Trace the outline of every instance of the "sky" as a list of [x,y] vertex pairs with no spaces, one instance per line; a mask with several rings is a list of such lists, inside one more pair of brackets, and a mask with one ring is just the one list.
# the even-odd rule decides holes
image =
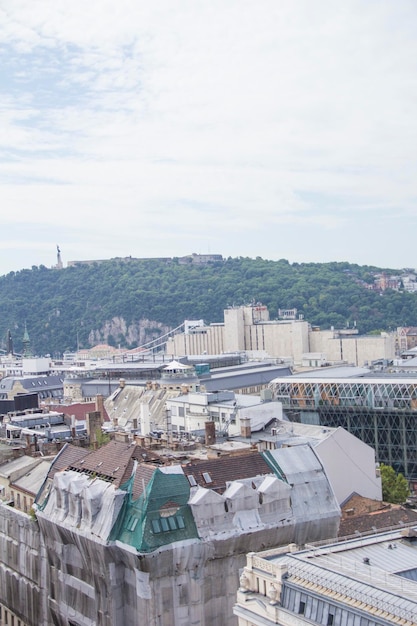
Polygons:
[[173,257],[196,253],[309,262],[346,261],[392,268],[417,267],[415,238],[417,231],[417,2],[413,0],[105,0],[0,0],[0,274],[41,265],[54,266],[58,244],[65,267],[68,261],[120,257]]

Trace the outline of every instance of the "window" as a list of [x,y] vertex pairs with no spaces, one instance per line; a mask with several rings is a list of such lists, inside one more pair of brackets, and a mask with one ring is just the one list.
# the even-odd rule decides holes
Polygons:
[[332,626],[334,622],[334,614],[333,614],[329,612],[327,620],[327,626]]
[[151,524],[152,530],[154,534],[158,534],[164,532],[170,532],[185,529],[185,523],[184,518],[180,515],[176,515],[168,517],[161,517],[157,519],[152,519]]
[[197,484],[197,483],[193,475],[188,475],[187,477],[190,485],[191,487],[195,487]]
[[207,472],[203,472],[202,475],[204,480],[206,484],[212,483],[213,481],[209,473]]
[[302,615],[306,614],[305,613],[305,603],[304,601],[300,601],[298,613]]
[[153,519],[155,520],[152,520],[151,524],[153,532],[156,534],[161,532],[161,528],[158,519]]
[[127,530],[133,532],[135,529],[139,520],[138,518],[133,515],[131,515],[128,519],[126,526]]

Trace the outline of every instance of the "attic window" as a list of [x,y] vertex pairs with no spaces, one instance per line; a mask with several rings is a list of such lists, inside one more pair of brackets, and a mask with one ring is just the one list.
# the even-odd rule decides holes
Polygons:
[[191,487],[193,487],[197,486],[197,483],[193,475],[188,475],[187,477]]
[[103,463],[101,460],[97,465],[96,467],[100,467]]
[[158,534],[164,532],[170,532],[185,528],[185,524],[184,519],[181,515],[176,515],[168,517],[155,519],[151,521],[152,530],[154,534]]
[[202,475],[204,480],[206,484],[212,483],[213,481],[209,473],[207,472],[203,472]]
[[126,529],[132,532],[134,531],[139,520],[138,518],[132,515],[128,518],[128,520],[126,524]]
[[120,468],[120,466],[116,467],[113,471],[113,473],[117,472]]

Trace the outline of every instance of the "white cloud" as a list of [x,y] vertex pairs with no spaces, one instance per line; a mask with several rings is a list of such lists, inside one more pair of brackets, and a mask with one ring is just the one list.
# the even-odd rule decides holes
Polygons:
[[[94,228],[94,254],[103,259],[114,250],[140,256],[147,245],[146,255],[183,255],[212,240],[220,253],[280,258],[275,231],[285,229],[285,246],[291,259],[301,250],[305,260],[325,259],[361,257],[374,264],[386,264],[386,237],[377,233],[388,223],[394,242],[403,237],[400,251],[393,248],[391,264],[412,265],[412,235],[415,224],[417,125],[415,121],[417,44],[414,34],[417,10],[412,0],[364,2],[246,0],[174,3],[161,0],[140,4],[136,0],[72,2],[61,0],[8,0],[1,9],[2,93],[0,109],[0,181],[7,228],[19,223],[24,241],[24,227],[35,219],[54,240],[64,227],[73,239],[65,243],[80,255]],[[352,244],[359,229],[372,229],[375,236],[366,249],[356,250]],[[114,221],[123,223],[140,238],[124,231],[115,238]],[[396,214],[408,220],[406,234]],[[0,271],[11,269],[0,257]]]

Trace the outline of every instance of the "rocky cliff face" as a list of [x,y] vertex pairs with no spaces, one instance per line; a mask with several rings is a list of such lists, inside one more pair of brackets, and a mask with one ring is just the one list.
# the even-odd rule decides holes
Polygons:
[[108,321],[100,328],[91,330],[88,339],[90,345],[93,346],[101,343],[105,343],[111,345],[120,345],[124,347],[133,347],[140,346],[161,336],[170,331],[170,327],[158,322],[146,319],[142,319],[129,324],[126,321],[123,317],[114,317]]

